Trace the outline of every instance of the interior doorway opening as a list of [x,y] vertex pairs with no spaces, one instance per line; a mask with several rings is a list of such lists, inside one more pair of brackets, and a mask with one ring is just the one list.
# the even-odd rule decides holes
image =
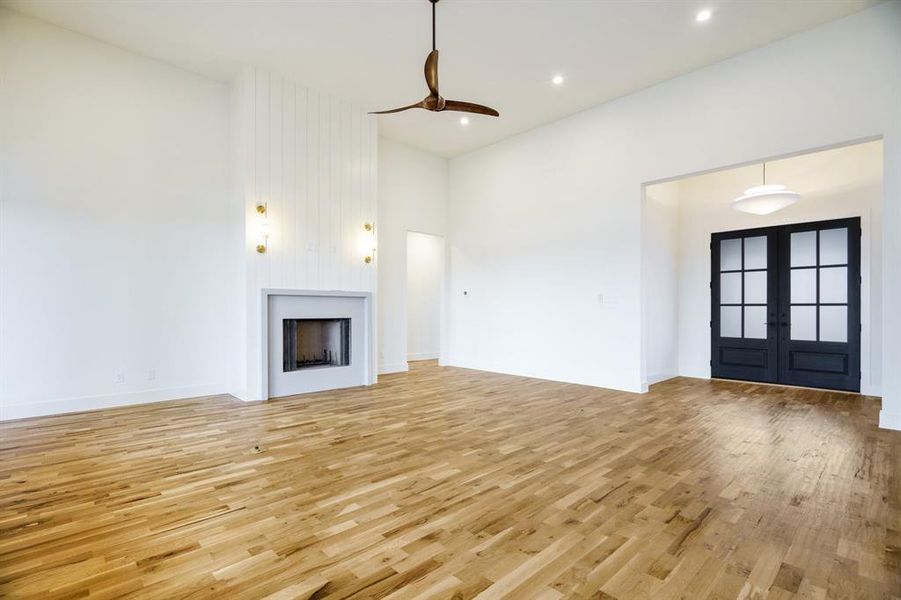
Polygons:
[[445,241],[442,236],[417,232],[407,232],[407,254],[406,299],[407,361],[434,360],[440,358],[441,344],[445,262]]
[[[797,352],[789,357],[799,374],[803,369],[845,371],[859,381],[859,389],[845,381],[824,384],[802,376],[784,383],[858,391],[870,395],[881,395],[882,373],[882,229],[883,141],[877,140],[766,161],[767,184],[782,184],[801,195],[799,201],[767,215],[751,214],[734,209],[731,204],[744,190],[761,184],[761,162],[645,186],[642,214],[643,373],[647,385],[676,376],[708,378],[719,376],[741,379],[780,382],[777,371],[770,379],[717,373],[717,345],[713,343],[714,328],[728,326],[734,334],[737,316],[748,319],[749,345],[785,331],[791,344],[845,343],[859,333],[859,369],[837,352],[827,352],[819,357]],[[859,229],[859,273],[855,273],[859,287],[859,316],[847,320],[851,303],[832,295],[834,277],[847,272],[837,263],[785,267],[785,273],[772,272],[772,297],[755,298],[714,310],[713,248],[718,238],[750,237],[751,253],[759,236],[741,234],[748,230],[770,231],[772,239],[765,244],[767,251],[778,249],[780,235],[789,236],[781,243],[790,247],[793,232],[798,244],[822,235],[820,242],[805,245],[808,250],[829,243],[834,232],[812,233],[803,229],[819,230],[818,222],[848,220],[850,229]],[[736,282],[761,283],[767,276],[751,265],[744,274],[727,273],[728,292],[734,295]],[[812,275],[822,275],[818,288],[800,288]],[[769,259],[791,261],[789,249],[782,251],[783,259],[773,254]],[[780,347],[772,346],[770,360],[779,358]],[[781,298],[783,311],[770,314]],[[786,234],[770,228],[795,227]],[[793,276],[798,295],[791,297]],[[732,351],[731,359],[749,354]],[[828,329],[841,321],[844,325],[835,331]],[[817,339],[809,339],[811,323]],[[814,297],[804,301],[801,292]],[[722,323],[724,314],[732,321]]]

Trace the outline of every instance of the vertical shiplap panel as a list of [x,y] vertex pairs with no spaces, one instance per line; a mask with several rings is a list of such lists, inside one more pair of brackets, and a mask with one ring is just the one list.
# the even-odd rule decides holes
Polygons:
[[[355,172],[354,176],[355,194],[355,220],[358,224],[358,228],[361,228],[363,223],[367,222],[363,208],[363,200],[365,187],[364,182],[364,175],[366,174],[365,163],[364,141],[367,137],[364,131],[365,119],[358,113],[355,117]],[[365,290],[363,278],[366,266],[359,254],[359,237],[357,237],[358,242],[357,259],[354,265],[355,289]],[[355,233],[360,237],[361,233],[358,229]]]
[[[370,216],[368,212],[368,200],[371,182],[369,170],[368,155],[370,132],[368,125],[364,120],[362,123],[361,134],[361,163],[362,167],[361,180],[361,201],[360,206],[361,220],[365,222],[370,222]],[[364,290],[368,290],[369,272],[378,261],[380,256],[376,255],[374,259],[375,263],[366,264],[361,262],[359,266],[361,283],[360,288]],[[376,236],[378,233],[378,225],[376,222]]]
[[308,97],[309,103],[307,118],[307,129],[308,135],[307,158],[308,194],[306,201],[307,213],[307,222],[308,258],[307,263],[308,283],[310,288],[317,288],[319,284],[319,184],[320,154],[319,150],[320,142],[320,127],[319,118],[321,99],[320,93],[310,90]]
[[[270,118],[269,93],[270,77],[269,73],[258,71],[256,79],[255,116],[256,164],[255,173],[257,194],[254,203],[264,202],[268,204],[271,195],[270,144],[270,133],[269,124]],[[265,286],[268,280],[269,264],[271,258],[268,252],[261,255],[254,252],[252,263],[253,267],[251,279],[255,290]],[[254,226],[254,234],[258,234],[259,228]],[[253,245],[256,246],[256,238]]]
[[341,115],[345,108],[344,102],[333,98],[330,122],[330,164],[331,192],[329,200],[330,214],[330,266],[329,270],[330,276],[329,289],[341,289],[341,258],[339,252],[341,245],[340,225],[341,191],[341,180],[340,176],[341,164]]
[[352,137],[352,120],[356,107],[348,105],[341,117],[342,144],[341,173],[342,190],[341,201],[341,216],[342,242],[340,250],[340,259],[342,276],[341,281],[342,289],[354,289],[353,266],[350,246],[352,241],[352,226],[354,219],[351,188],[351,183],[354,149]]
[[283,286],[282,275],[285,251],[285,242],[283,234],[283,227],[285,223],[283,174],[283,141],[284,137],[283,122],[283,88],[284,78],[272,74],[270,78],[269,100],[270,162],[270,220],[274,237],[274,243],[271,249],[269,263],[270,267],[267,286],[278,287]]
[[319,198],[319,242],[320,246],[318,286],[322,289],[328,289],[330,285],[330,248],[331,244],[330,233],[330,212],[329,201],[331,189],[330,168],[330,150],[329,146],[331,130],[331,97],[322,95],[320,103],[320,113],[319,117],[320,129],[319,159],[320,163]]
[[[310,90],[263,70],[251,72],[249,118],[252,124],[251,146],[247,152],[252,202],[267,202],[272,229],[269,252],[260,256],[254,252],[248,268],[248,282],[254,295],[262,286],[318,289],[373,290],[377,265],[365,265],[360,244],[364,223],[376,221],[376,164],[377,142],[376,121],[354,105]],[[256,220],[248,224],[248,233],[255,236],[258,230]]]
[[295,214],[295,258],[298,272],[295,281],[297,288],[306,289],[310,287],[308,276],[307,225],[308,221],[307,206],[308,192],[307,155],[308,123],[308,107],[307,103],[308,91],[298,85],[296,92],[296,124],[297,130],[295,162],[295,172],[297,176],[296,188],[297,192]]
[[282,99],[282,106],[283,110],[282,119],[284,130],[282,147],[283,151],[282,161],[284,221],[280,228],[283,245],[281,254],[282,262],[282,284],[286,287],[297,287],[296,266],[296,254],[295,223],[297,218],[296,211],[296,177],[295,162],[297,129],[295,109],[296,105],[296,85],[292,82],[285,80],[283,84]]
[[[375,221],[377,214],[377,146],[378,142],[377,131],[377,122],[374,116],[368,115],[365,117],[369,131],[369,143],[366,161],[369,167],[370,179],[367,210],[370,220]],[[365,289],[372,291],[376,291],[377,277],[377,263],[369,271],[369,278],[368,285]]]

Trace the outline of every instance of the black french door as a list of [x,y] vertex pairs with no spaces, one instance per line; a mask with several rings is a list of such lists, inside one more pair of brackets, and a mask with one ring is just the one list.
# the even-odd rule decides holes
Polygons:
[[713,234],[711,244],[711,290],[712,308],[711,331],[711,364],[713,377],[856,391],[860,388],[860,219],[854,218],[719,233]]

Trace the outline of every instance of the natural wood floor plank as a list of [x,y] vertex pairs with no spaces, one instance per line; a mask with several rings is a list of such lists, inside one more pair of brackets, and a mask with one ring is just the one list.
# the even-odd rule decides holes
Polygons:
[[844,394],[730,382],[675,379],[640,395],[417,363],[409,374],[383,376],[377,386],[251,404],[215,397],[0,423],[0,596],[31,598],[69,597],[334,599],[341,598],[901,598],[901,434],[877,429],[878,399]]

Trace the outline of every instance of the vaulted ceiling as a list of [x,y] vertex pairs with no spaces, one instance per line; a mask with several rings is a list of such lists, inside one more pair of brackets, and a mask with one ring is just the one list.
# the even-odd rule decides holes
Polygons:
[[[450,158],[529,129],[879,3],[874,0],[594,0],[442,0],[438,5],[438,47],[441,52],[441,92],[446,97],[488,104],[500,110],[501,118],[472,115],[467,126],[459,124],[460,114],[417,111],[379,117],[381,134]],[[212,78],[228,81],[244,63],[257,65],[288,75],[308,86],[359,103],[369,111],[413,103],[427,94],[421,69],[430,47],[430,4],[425,0],[343,1],[284,1],[10,0],[2,3],[7,7]],[[713,13],[708,22],[696,22],[696,13],[705,7]],[[550,82],[556,73],[565,77],[562,86]]]

